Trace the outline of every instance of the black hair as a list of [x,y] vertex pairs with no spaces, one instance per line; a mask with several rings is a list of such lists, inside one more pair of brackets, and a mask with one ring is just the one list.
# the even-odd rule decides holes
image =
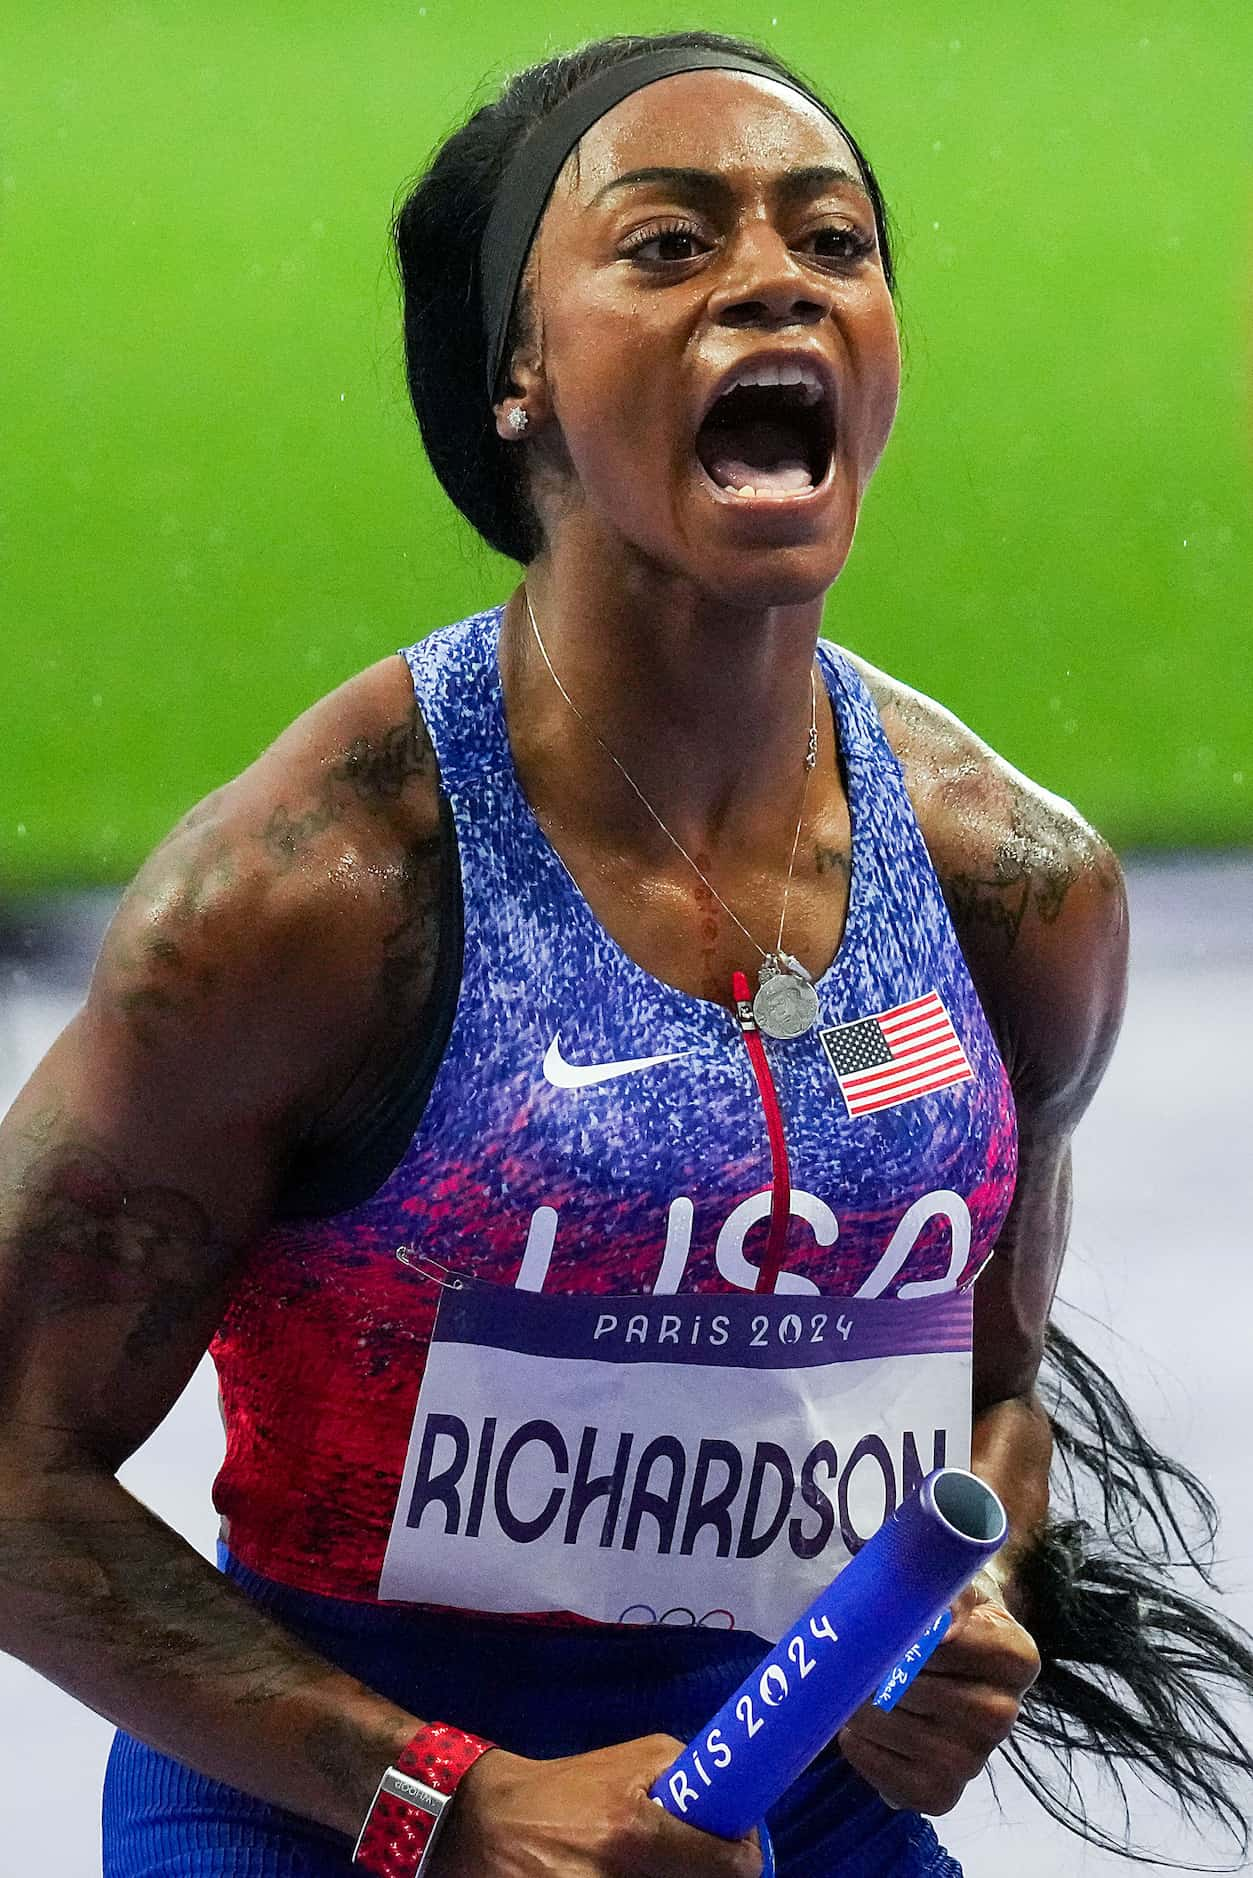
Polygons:
[[[650,50],[673,47],[726,52],[755,59],[817,96],[816,89],[769,50],[746,40],[701,31],[647,36],[626,35],[598,40],[512,75],[497,98],[482,106],[444,142],[393,218],[393,242],[403,292],[405,369],[410,397],[430,463],[450,499],[492,547],[525,565],[543,546],[542,531],[522,473],[523,451],[500,440],[484,390],[487,363],[479,280],[479,248],[504,168],[522,139],[577,87],[600,72]],[[860,166],[873,207],[883,268],[889,291],[895,293],[887,212],[873,170],[843,123],[839,125]],[[514,345],[527,310],[520,294],[507,344]]]
[[[1219,1521],[1214,1498],[1187,1467],[1156,1449],[1109,1375],[1053,1320],[1047,1328],[1039,1391],[1055,1437],[1049,1515],[1021,1569],[1026,1620],[1042,1657],[1042,1672],[1025,1701],[1018,1726],[1003,1749],[1014,1771],[1051,1816],[1089,1841],[1143,1863],[1183,1863],[1133,1845],[1126,1773],[1174,1803],[1192,1828],[1214,1821],[1228,1834],[1241,1862],[1249,1851],[1251,1826],[1247,1798],[1253,1778],[1253,1749],[1232,1724],[1232,1705],[1253,1702],[1253,1637],[1180,1587],[1189,1573],[1214,1592],[1213,1560]],[[1090,1820],[1076,1778],[1085,1761],[1100,1761],[1121,1802],[1121,1831],[1114,1832]],[[1197,1870],[1240,1870],[1234,1866],[1188,1866]]]

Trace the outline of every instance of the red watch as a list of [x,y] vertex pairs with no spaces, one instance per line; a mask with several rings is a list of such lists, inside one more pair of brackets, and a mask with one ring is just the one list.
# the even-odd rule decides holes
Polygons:
[[458,1782],[478,1758],[495,1744],[443,1723],[423,1725],[383,1775],[353,1852],[353,1864],[381,1878],[418,1878],[436,1840]]

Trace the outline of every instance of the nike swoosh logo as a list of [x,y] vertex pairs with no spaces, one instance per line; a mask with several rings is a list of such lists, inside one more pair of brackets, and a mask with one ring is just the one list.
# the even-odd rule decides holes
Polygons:
[[570,1064],[561,1057],[559,1032],[546,1052],[543,1064],[543,1073],[548,1082],[558,1088],[571,1090],[578,1089],[685,1056],[690,1052],[677,1052],[582,1067]]

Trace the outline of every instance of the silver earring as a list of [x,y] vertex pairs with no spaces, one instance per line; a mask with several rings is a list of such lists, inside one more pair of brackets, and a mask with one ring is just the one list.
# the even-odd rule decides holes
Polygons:
[[508,422],[515,435],[519,436],[526,431],[529,425],[529,414],[523,407],[514,407],[509,413]]

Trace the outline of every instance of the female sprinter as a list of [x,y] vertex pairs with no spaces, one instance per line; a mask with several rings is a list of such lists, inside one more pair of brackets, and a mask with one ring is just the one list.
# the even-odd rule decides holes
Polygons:
[[[397,218],[410,386],[428,452],[451,497],[490,542],[526,565],[514,597],[377,664],[311,709],[249,769],[190,814],[138,875],[106,938],[85,1009],[51,1050],[5,1124],[0,1642],[120,1725],[104,1796],[106,1875],[417,1873],[444,1878],[755,1878],[757,1841],[720,1842],[647,1802],[649,1783],[921,1469],[969,1453],[1010,1509],[1013,1536],[896,1712],[859,1714],[768,1818],[780,1870],[791,1878],[956,1872],[931,1828],[1008,1734],[1040,1669],[1027,1566],[1046,1518],[1051,1426],[1033,1390],[1070,1213],[1069,1139],[1110,1057],[1123,1006],[1128,927],[1119,866],[1094,830],[933,703],[818,636],[896,410],[901,366],[884,208],[869,164],[827,108],[767,53],[699,34],[597,45],[522,74],[445,145]],[[220,1574],[118,1486],[115,1471],[167,1412],[212,1338],[227,1428]]]

